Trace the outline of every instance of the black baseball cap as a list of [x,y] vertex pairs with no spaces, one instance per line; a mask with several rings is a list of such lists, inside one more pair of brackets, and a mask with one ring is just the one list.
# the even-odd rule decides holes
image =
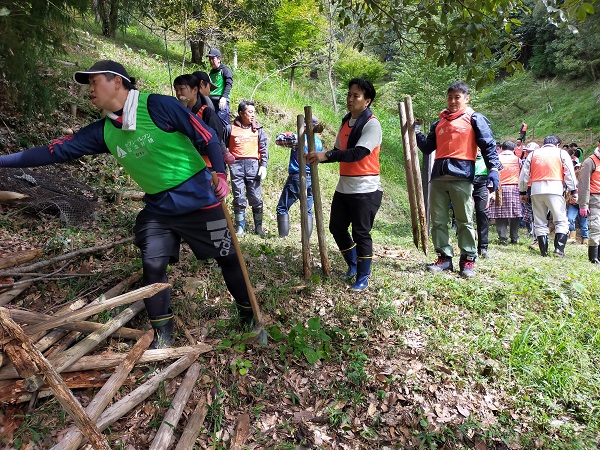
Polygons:
[[89,84],[89,76],[94,74],[111,73],[119,76],[133,84],[135,83],[135,79],[129,75],[125,69],[121,64],[111,60],[102,60],[97,62],[86,71],[78,71],[74,73],[73,77],[76,82],[80,84]]
[[213,90],[217,88],[217,86],[213,84],[209,76],[206,72],[202,71],[196,71],[191,74],[194,76],[200,81],[204,81],[210,85],[211,90]]
[[216,57],[221,58],[221,53],[218,49],[214,48],[212,48],[208,54],[207,56],[210,57]]

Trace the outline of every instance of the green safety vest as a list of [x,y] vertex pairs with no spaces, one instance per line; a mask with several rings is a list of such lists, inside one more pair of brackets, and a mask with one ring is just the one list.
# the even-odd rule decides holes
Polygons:
[[222,96],[223,94],[225,85],[224,78],[222,75],[222,69],[215,71],[211,71],[209,75],[211,82],[217,87],[210,91],[210,96]]
[[488,174],[487,167],[484,160],[482,156],[478,156],[476,157],[475,166],[475,176],[484,176]]
[[156,126],[149,115],[147,104],[148,94],[139,94],[135,131],[122,130],[114,125],[108,117],[104,121],[104,139],[109,150],[135,182],[148,194],[155,194],[174,187],[184,182],[205,168],[206,164],[188,137],[179,132],[166,132]]

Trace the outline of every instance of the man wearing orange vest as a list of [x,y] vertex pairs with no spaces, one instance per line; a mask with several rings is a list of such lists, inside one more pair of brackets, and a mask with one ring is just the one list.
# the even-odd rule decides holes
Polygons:
[[266,177],[267,173],[268,149],[268,138],[262,126],[255,119],[255,104],[251,101],[241,101],[238,107],[238,114],[233,123],[229,137],[225,140],[231,153],[236,160],[230,166],[233,201],[237,235],[243,235],[245,231],[245,211],[248,203],[252,208],[255,228],[255,233],[262,237],[264,233],[262,228],[263,218],[263,205],[261,183]]
[[447,108],[440,113],[440,120],[433,123],[427,136],[417,131],[417,145],[424,154],[436,153],[431,175],[430,194],[431,233],[438,259],[435,263],[427,266],[428,270],[435,273],[444,271],[453,270],[452,258],[453,252],[448,230],[450,202],[453,206],[457,227],[458,245],[460,249],[459,272],[461,276],[470,278],[475,276],[474,265],[477,255],[473,223],[473,205],[472,198],[477,150],[479,148],[488,171],[488,184],[492,193],[499,187],[499,171],[502,167],[496,151],[496,144],[488,119],[467,106],[469,99],[469,88],[466,83],[458,81],[450,85],[447,94]]
[[524,159],[526,155],[525,156],[525,152],[522,139],[517,137],[516,141],[516,145],[514,150],[514,154],[520,159]]
[[503,169],[500,173],[500,187],[502,194],[502,202],[501,206],[496,205],[494,196],[491,200],[489,211],[489,217],[495,219],[500,245],[508,245],[507,232],[507,226],[510,230],[510,243],[514,245],[518,243],[519,222],[522,215],[522,208],[519,195],[518,182],[522,162],[518,156],[514,153],[515,143],[511,141],[505,141],[502,145],[502,151],[499,155],[500,162],[502,163]]
[[523,120],[520,129],[520,135],[519,137],[522,142],[524,142],[526,138],[527,126],[527,125]]
[[571,158],[568,152],[559,147],[561,141],[556,135],[550,135],[545,138],[543,146],[529,154],[523,165],[519,180],[519,189],[522,202],[526,202],[528,183],[531,182],[531,198],[535,230],[541,255],[548,256],[548,237],[549,231],[546,213],[551,212],[555,226],[554,255],[561,257],[565,257],[565,249],[569,233],[569,224],[567,216],[565,199],[563,194],[565,187],[570,191],[572,200],[577,203],[577,182]]
[[[369,108],[376,94],[372,83],[363,79],[355,78],[348,81],[347,106],[349,113],[343,118],[341,127],[337,136],[334,149],[326,152],[316,152],[307,154],[307,162],[340,162],[340,177],[332,200],[329,228],[348,266],[348,270],[342,278],[348,280],[355,280],[351,289],[357,291],[367,289],[373,254],[372,238],[370,232],[382,199],[382,190],[380,179],[379,153],[382,140],[381,124]],[[347,230],[352,224],[352,237]]]
[[597,147],[592,155],[584,160],[580,173],[579,180],[580,184],[579,189],[580,194],[579,201],[580,208],[579,213],[582,217],[588,217],[588,222],[589,235],[588,244],[588,258],[592,264],[600,264],[598,257],[598,250],[600,243],[600,170],[597,169],[600,167],[600,136]]

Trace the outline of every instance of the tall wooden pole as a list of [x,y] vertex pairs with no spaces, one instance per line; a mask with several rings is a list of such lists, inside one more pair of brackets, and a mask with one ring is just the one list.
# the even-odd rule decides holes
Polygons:
[[401,123],[402,140],[404,155],[405,170],[407,183],[407,187],[410,209],[410,213],[412,229],[413,243],[418,249],[419,245],[419,226],[417,210],[417,205],[415,193],[415,183],[413,178],[412,163],[412,153],[410,149],[405,103],[401,102],[397,104]]
[[307,180],[306,161],[304,153],[306,136],[305,134],[304,115],[297,115],[297,130],[298,146],[297,155],[300,173],[299,177],[300,201],[301,233],[302,256],[303,266],[303,273],[305,280],[311,279],[312,274],[310,263],[310,237],[308,233],[308,220],[307,187]]
[[[317,163],[311,163],[311,174],[313,198],[313,213],[315,217],[319,248],[321,260],[322,269],[324,276],[329,276],[331,272],[328,257],[324,225],[321,192]],[[315,152],[315,146],[314,135],[312,125],[312,109],[309,105],[304,107],[304,116],[309,118],[306,122],[307,135],[309,136],[308,143],[308,152]]]
[[413,178],[415,186],[415,191],[419,218],[422,249],[426,256],[428,253],[428,237],[427,218],[423,193],[423,189],[421,179],[415,130],[414,115],[412,105],[412,100],[410,96],[405,96],[405,104],[407,116],[408,131],[412,160],[412,164]]

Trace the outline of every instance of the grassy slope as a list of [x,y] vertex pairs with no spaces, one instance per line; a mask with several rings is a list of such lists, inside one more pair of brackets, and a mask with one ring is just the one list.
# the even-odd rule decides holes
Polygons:
[[[396,443],[404,447],[472,447],[481,441],[501,449],[506,443],[512,448],[595,448],[600,432],[600,318],[598,269],[587,264],[584,247],[569,245],[567,260],[543,259],[527,250],[528,239],[523,235],[521,245],[502,248],[491,246],[492,258],[477,263],[478,275],[474,281],[461,280],[452,274],[434,276],[422,270],[427,258],[412,247],[396,115],[376,110],[384,126],[382,157],[385,197],[373,230],[376,257],[370,290],[359,295],[350,293],[336,276],[344,267],[330,236],[326,236],[334,276],[325,280],[316,275],[308,285],[302,280],[298,228],[298,207],[292,211],[292,234],[286,241],[276,238],[275,206],[286,175],[288,152],[273,145],[264,193],[268,239],[262,240],[248,234],[242,242],[251,278],[268,319],[284,333],[313,317],[321,317],[320,331],[334,337],[328,347],[320,336],[307,337],[308,346],[319,347],[331,358],[312,367],[289,353],[280,368],[277,347],[249,350],[243,356],[253,363],[252,378],[232,378],[225,365],[212,373],[227,396],[225,408],[253,408],[253,438],[270,448],[284,448],[296,435],[283,420],[276,432],[263,425],[272,414],[310,410],[327,418],[320,432],[334,442],[371,449]],[[340,118],[319,101],[330,97],[322,82],[301,79],[299,91],[289,92],[285,83],[274,77],[261,85],[254,97],[259,103],[259,118],[272,138],[279,131],[292,129],[302,106],[308,103],[327,126],[323,138],[330,148]],[[159,40],[150,47],[144,38],[124,48],[94,37],[98,53],[70,55],[83,66],[100,56],[121,60],[141,82],[142,89],[169,92],[164,58],[152,54],[161,52]],[[521,117],[506,118],[511,109],[508,94],[500,94],[492,105],[492,91],[475,100],[495,111],[483,110],[507,135],[520,124]],[[250,95],[261,76],[238,68],[232,103]],[[173,305],[186,320],[199,312],[213,311],[201,299],[180,295]],[[319,169],[326,217],[337,177],[335,165],[323,165]],[[569,87],[555,90],[554,104],[557,115],[559,106],[573,94]],[[213,431],[232,425],[213,411],[208,422]],[[235,333],[218,326],[210,329],[209,338],[235,338]],[[206,298],[215,297],[223,288],[216,279],[204,285]],[[173,275],[199,269],[194,262],[183,261]],[[519,84],[526,92],[535,91],[535,84],[525,76]],[[524,118],[539,129],[543,113]],[[287,341],[288,350],[305,348],[297,341]],[[565,135],[577,137],[577,130],[564,127]],[[132,49],[151,48],[146,55]],[[295,405],[294,394],[300,397],[300,410]],[[532,100],[531,108],[540,107],[539,100]],[[318,275],[318,256],[312,258]],[[176,281],[176,292],[180,292],[182,281]],[[254,393],[243,398],[239,390]],[[220,362],[232,356],[224,352]]]

